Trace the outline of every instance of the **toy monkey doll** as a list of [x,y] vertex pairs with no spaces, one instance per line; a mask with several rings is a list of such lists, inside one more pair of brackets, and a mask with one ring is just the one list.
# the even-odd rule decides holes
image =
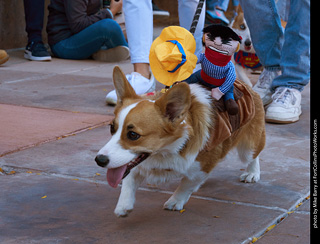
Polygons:
[[234,85],[233,85],[236,78],[236,74],[234,65],[231,61],[232,55],[239,50],[241,39],[231,28],[220,25],[211,25],[203,28],[203,43],[205,47],[205,53],[201,53],[198,59],[197,63],[201,63],[201,69],[190,76],[186,81],[188,83],[199,83],[207,87],[211,88],[211,94],[214,99],[218,100],[223,96],[227,112],[231,115],[234,115],[238,113],[238,106],[234,99],[233,93]]

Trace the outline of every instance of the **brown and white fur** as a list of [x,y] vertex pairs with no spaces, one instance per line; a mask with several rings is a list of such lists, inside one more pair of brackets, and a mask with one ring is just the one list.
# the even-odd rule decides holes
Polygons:
[[255,108],[255,115],[253,119],[212,150],[206,151],[205,147],[210,136],[210,130],[214,124],[216,111],[212,108],[210,91],[197,84],[180,83],[171,88],[164,94],[158,93],[154,98],[137,96],[119,67],[114,67],[113,79],[118,99],[114,113],[115,117],[112,123],[111,130],[112,138],[98,153],[96,160],[100,166],[113,170],[122,167],[142,155],[149,154],[148,158],[132,169],[128,176],[122,180],[121,193],[114,213],[119,217],[127,216],[134,206],[136,190],[145,179],[151,183],[161,183],[177,177],[182,177],[180,185],[164,205],[164,209],[171,210],[182,210],[193,192],[197,191],[201,185],[205,182],[214,166],[224,158],[233,147],[237,147],[241,161],[248,164],[246,171],[239,177],[242,182],[257,182],[260,178],[259,154],[265,146],[265,133],[264,110],[260,97],[249,88],[254,98]]
[[[244,14],[241,8],[238,8],[237,15],[234,19],[230,22],[229,27],[239,35],[242,39],[242,41],[240,45],[240,50],[241,50],[248,53],[255,53],[255,51],[252,42],[249,28],[244,17]],[[243,67],[237,63],[236,64],[234,61],[236,70],[237,78],[241,80],[247,84],[248,85],[252,87],[252,84],[249,78],[246,73],[246,68]]]

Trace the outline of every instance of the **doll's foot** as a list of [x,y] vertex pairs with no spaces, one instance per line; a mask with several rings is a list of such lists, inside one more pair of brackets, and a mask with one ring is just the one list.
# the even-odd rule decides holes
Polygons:
[[225,102],[226,109],[229,115],[234,115],[238,114],[238,104],[234,101],[236,100],[230,99],[229,99],[226,101]]

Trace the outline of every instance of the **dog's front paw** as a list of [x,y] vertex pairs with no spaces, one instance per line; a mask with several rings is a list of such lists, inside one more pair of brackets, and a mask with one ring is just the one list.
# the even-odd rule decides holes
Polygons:
[[260,173],[244,172],[246,173],[243,173],[240,177],[240,181],[246,183],[254,183],[259,181],[260,179]]
[[166,203],[165,203],[163,207],[165,210],[178,211],[182,210],[185,203],[185,201],[177,200],[176,200],[172,195]]
[[130,212],[132,212],[133,209],[127,209],[120,207],[116,207],[115,211],[114,212],[117,217],[126,217],[128,216]]

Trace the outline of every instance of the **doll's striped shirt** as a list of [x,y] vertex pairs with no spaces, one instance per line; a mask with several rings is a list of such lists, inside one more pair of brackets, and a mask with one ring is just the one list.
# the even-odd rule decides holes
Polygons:
[[200,55],[197,63],[201,63],[202,71],[204,71],[206,75],[216,79],[221,79],[225,78],[225,79],[224,83],[220,86],[219,85],[219,90],[224,94],[231,88],[236,78],[235,66],[234,65],[231,61],[225,66],[218,66],[213,64],[206,58],[204,53],[201,53]]

